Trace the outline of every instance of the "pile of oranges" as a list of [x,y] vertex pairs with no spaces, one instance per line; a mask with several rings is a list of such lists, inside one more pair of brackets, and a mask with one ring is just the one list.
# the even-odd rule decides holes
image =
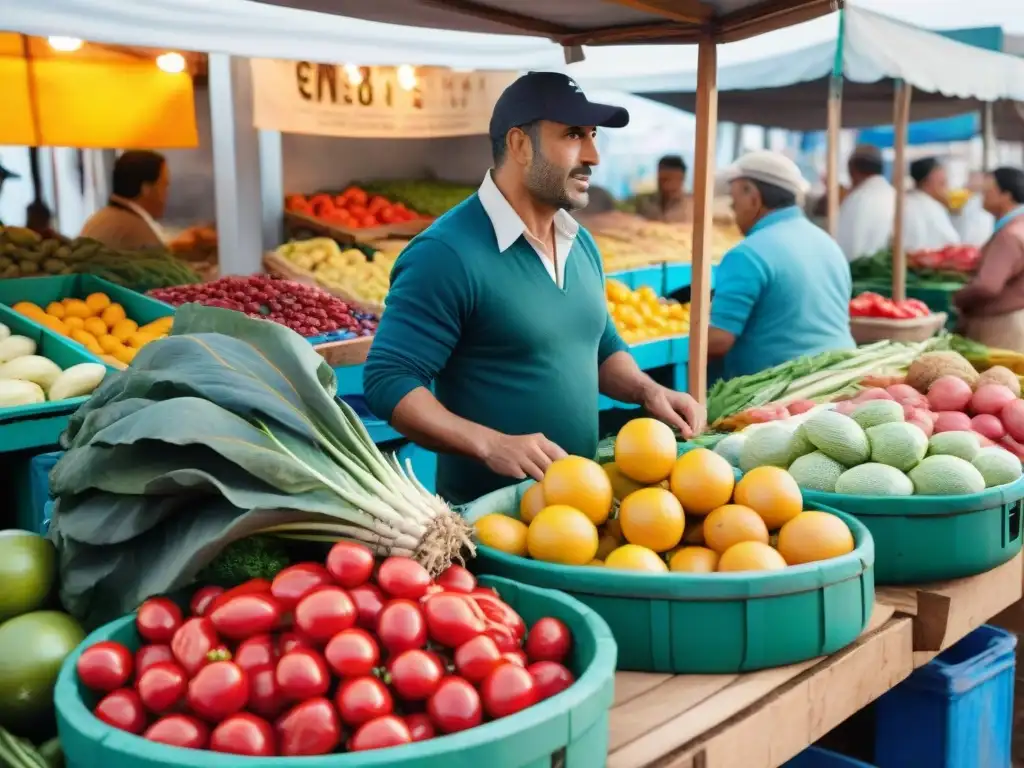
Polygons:
[[804,511],[801,491],[787,471],[776,467],[760,467],[736,481],[732,466],[722,457],[707,449],[696,449],[677,456],[676,439],[670,428],[654,419],[642,418],[627,422],[616,438],[614,463],[604,465],[573,455],[552,463],[541,482],[531,485],[521,497],[518,515],[486,514],[474,524],[479,543],[511,554],[564,565],[593,566],[647,572],[680,572],[701,573],[774,570],[840,556],[854,550],[854,538],[841,518],[826,512]]
[[123,365],[130,364],[138,350],[151,341],[167,336],[173,323],[173,317],[169,316],[142,326],[128,316],[121,304],[113,302],[105,293],[92,293],[84,299],[70,297],[49,303],[45,309],[36,304],[25,301],[16,303],[11,309],[80,344],[93,354],[107,361]]
[[618,280],[610,279],[606,281],[606,299],[609,312],[623,340],[631,344],[673,336],[689,334],[690,305],[661,299],[651,287],[643,286],[634,291]]

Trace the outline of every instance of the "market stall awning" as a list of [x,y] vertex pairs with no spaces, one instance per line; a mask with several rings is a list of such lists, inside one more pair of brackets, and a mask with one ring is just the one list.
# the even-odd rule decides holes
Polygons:
[[[900,78],[913,86],[912,119],[920,120],[951,116],[978,108],[981,102],[1024,101],[1024,60],[986,47],[993,44],[994,34],[968,30],[938,34],[850,4],[846,8],[845,39],[842,62],[844,79],[842,120],[844,127],[867,127],[891,123],[893,116],[893,81]],[[835,39],[773,57],[721,68],[719,72],[719,120],[797,130],[820,130],[826,126],[828,89],[836,52]],[[578,78],[585,86],[626,90],[687,111],[695,111],[697,72],[690,70],[640,77]],[[1000,36],[1003,50],[1019,46],[1019,39]],[[999,107],[1013,110],[1013,105],[1003,104]]]

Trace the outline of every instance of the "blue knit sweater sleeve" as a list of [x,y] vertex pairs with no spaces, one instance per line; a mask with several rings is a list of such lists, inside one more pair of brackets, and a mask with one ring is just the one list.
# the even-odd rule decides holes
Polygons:
[[[606,324],[599,343],[598,352],[598,365],[603,364],[605,360],[613,354],[620,351],[629,351],[629,347],[619,335],[609,312],[606,318]],[[604,282],[603,264],[599,250],[592,236],[585,228],[581,227],[578,233],[577,237],[585,252],[601,275],[602,283]]]
[[383,314],[364,368],[364,394],[370,410],[380,418],[390,421],[395,408],[404,397],[419,387],[430,387],[438,373],[443,369],[460,337],[470,310],[472,293],[465,265],[452,248],[437,238],[422,236],[406,248],[395,264]]

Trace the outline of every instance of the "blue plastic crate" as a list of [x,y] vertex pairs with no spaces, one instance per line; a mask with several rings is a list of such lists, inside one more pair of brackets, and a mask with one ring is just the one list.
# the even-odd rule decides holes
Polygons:
[[783,765],[782,768],[874,768],[873,766],[855,759],[818,747],[811,746]]
[[996,627],[985,624],[911,674],[909,678],[879,699],[877,706],[875,761],[880,768],[1008,768],[1011,764],[1011,740],[1013,717],[1016,635]]
[[28,460],[27,479],[28,484],[27,497],[23,500],[19,499],[17,514],[17,524],[20,529],[41,533],[45,532],[44,525],[47,521],[46,506],[50,500],[49,479],[49,473],[62,455],[64,451],[56,451],[37,455]]

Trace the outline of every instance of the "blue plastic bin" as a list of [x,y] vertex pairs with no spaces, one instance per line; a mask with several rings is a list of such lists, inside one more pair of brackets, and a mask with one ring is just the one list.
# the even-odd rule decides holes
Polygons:
[[879,699],[877,706],[875,761],[879,768],[1009,768],[1011,764],[1011,739],[1013,719],[1016,635],[996,627],[985,624],[911,674],[909,678]]
[[823,748],[811,746],[783,765],[782,768],[874,768],[874,766]]
[[45,532],[44,523],[47,519],[46,506],[50,499],[49,484],[49,473],[62,455],[64,451],[56,451],[36,455],[29,460],[27,471],[27,497],[23,501],[19,499],[17,514],[17,524],[20,529],[41,533]]

